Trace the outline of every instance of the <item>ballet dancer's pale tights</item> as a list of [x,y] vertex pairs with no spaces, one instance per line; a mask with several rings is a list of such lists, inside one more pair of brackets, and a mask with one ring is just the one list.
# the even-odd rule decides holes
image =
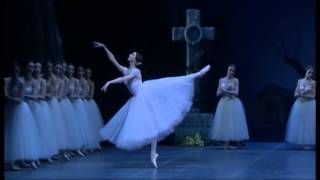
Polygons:
[[152,157],[153,156],[156,154],[157,142],[155,139],[153,142],[152,140],[151,147],[151,153],[150,151]]

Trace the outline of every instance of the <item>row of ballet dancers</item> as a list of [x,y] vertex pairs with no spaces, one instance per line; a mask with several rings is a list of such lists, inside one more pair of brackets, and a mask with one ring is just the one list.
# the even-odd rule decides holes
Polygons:
[[12,69],[12,73],[10,77],[5,78],[5,86],[4,90],[6,99],[5,110],[5,162],[9,164],[11,169],[18,170],[22,167],[30,167],[37,168],[40,164],[40,160],[52,163],[56,160],[61,159],[65,159],[70,160],[71,156],[76,155],[85,156],[89,153],[101,149],[100,144],[101,140],[99,132],[103,125],[102,117],[98,107],[93,98],[94,94],[94,82],[90,79],[92,72],[89,68],[85,70],[83,67],[79,66],[77,70],[77,77],[74,76],[75,68],[72,64],[67,65],[65,62],[54,65],[50,62],[46,63],[46,72],[42,75],[42,63],[28,62],[26,74],[22,77],[20,75],[20,66],[15,62]]

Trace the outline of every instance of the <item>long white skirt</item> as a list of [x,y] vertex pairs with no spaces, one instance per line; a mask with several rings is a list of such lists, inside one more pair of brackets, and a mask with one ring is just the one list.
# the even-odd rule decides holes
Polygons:
[[293,105],[290,113],[288,122],[287,127],[286,137],[285,139],[286,141],[294,144],[309,145],[314,145],[315,143],[316,117],[316,101],[313,99],[297,98]]
[[101,142],[102,140],[99,133],[100,130],[103,126],[103,119],[100,111],[98,106],[94,100],[92,99],[88,100],[85,100],[85,103],[87,107],[87,112],[89,116],[89,122],[92,126],[96,141]]
[[13,162],[19,160],[36,160],[40,158],[40,139],[38,129],[30,108],[28,104],[22,101],[21,103],[13,102],[6,102],[5,107],[5,162]]
[[57,98],[53,97],[48,101],[52,116],[52,117],[56,132],[56,136],[59,150],[64,150],[68,149],[68,138],[67,140],[68,135],[67,122],[63,119],[62,110],[61,104],[58,102]]
[[50,110],[48,105],[45,101],[41,100],[29,100],[28,103],[30,106],[37,125],[37,127],[39,131],[41,141],[41,145],[40,158],[42,159],[46,159],[58,153],[58,148],[55,130],[53,121],[51,115]]
[[248,130],[244,108],[239,98],[235,97],[230,97],[224,96],[219,100],[213,120],[211,129],[209,134],[211,139],[215,140],[224,141],[237,141],[248,140],[249,138]]
[[82,140],[80,128],[80,121],[77,117],[77,114],[81,112],[79,112],[75,111],[71,102],[68,98],[64,98],[59,102],[61,103],[62,111],[63,114],[62,115],[67,127],[67,134],[68,144],[67,146],[69,150],[78,150],[82,148],[84,144],[84,141]]
[[100,131],[102,138],[115,144],[119,148],[129,150],[136,149],[148,144],[155,140],[159,141],[163,139],[175,130],[173,129],[182,121],[192,105],[192,101],[194,90],[194,76],[187,76],[170,77],[146,81],[140,87],[137,95],[131,97]]
[[100,147],[99,142],[96,137],[95,133],[96,133],[93,127],[92,123],[90,123],[90,119],[93,118],[89,116],[87,112],[85,102],[81,99],[80,98],[72,100],[72,103],[74,108],[77,113],[76,114],[78,121],[82,139],[84,143],[84,148],[87,149],[95,149]]

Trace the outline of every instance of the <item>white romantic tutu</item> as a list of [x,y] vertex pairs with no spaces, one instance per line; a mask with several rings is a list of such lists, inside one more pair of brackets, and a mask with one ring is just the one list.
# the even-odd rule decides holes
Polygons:
[[232,140],[236,141],[247,140],[249,139],[247,124],[246,119],[244,108],[239,98],[235,97],[228,97],[224,96],[219,100],[213,120],[212,126],[209,134],[211,139],[215,140],[224,141],[228,141]]
[[100,111],[98,106],[94,100],[92,99],[88,100],[85,100],[86,105],[87,107],[87,111],[90,118],[89,117],[89,122],[92,126],[93,128],[93,132],[95,136],[96,141],[100,142],[102,139],[99,133],[100,130],[103,126],[103,119]]
[[53,118],[53,113],[47,101],[43,100],[40,100],[39,102],[42,109],[42,112],[43,114],[41,118],[43,119],[47,119],[47,121],[43,123],[43,128],[49,128],[45,130],[47,135],[48,135],[46,139],[44,140],[48,142],[47,145],[49,149],[51,149],[52,153],[51,151],[52,154],[57,154],[59,150],[58,141],[56,134],[57,128],[54,122],[56,120],[54,119]]
[[32,114],[30,108],[26,102],[16,103],[18,102],[7,102],[5,105],[5,162],[13,162],[17,160],[36,160],[40,158],[40,139],[37,126]]
[[129,99],[126,103],[111,119],[101,130],[100,133],[103,139],[106,139],[115,144],[119,148],[130,150],[136,149],[148,144],[155,140],[161,140],[174,131],[174,129],[183,119],[192,106],[192,100],[194,89],[194,76],[186,76],[170,77],[146,81],[145,82],[137,81],[130,84],[128,88],[134,96]]
[[68,144],[67,146],[69,150],[78,150],[82,148],[84,144],[84,141],[82,140],[80,126],[80,121],[77,117],[77,113],[78,115],[80,112],[75,111],[73,105],[69,99],[67,98],[63,98],[60,102],[62,110],[62,115],[64,120],[66,124],[65,124],[67,128],[67,137]]
[[63,120],[61,104],[58,102],[57,98],[53,97],[48,101],[52,116],[52,117],[56,132],[56,136],[59,150],[64,150],[68,149],[68,138],[67,140],[68,135],[67,122]]
[[40,137],[41,143],[41,147],[40,158],[45,159],[46,159],[58,153],[58,149],[56,136],[53,122],[48,104],[44,101],[40,100],[34,101],[36,100],[29,100],[28,103],[30,105],[31,109],[32,112],[36,122]]
[[99,142],[95,137],[96,137],[95,134],[96,133],[93,128],[93,125],[89,123],[89,118],[91,119],[88,114],[86,110],[86,107],[84,101],[79,98],[77,99],[72,100],[73,107],[75,108],[77,119],[78,121],[81,134],[81,137],[84,143],[84,148],[87,149],[95,149],[99,147],[100,147]]
[[315,143],[316,117],[316,101],[313,99],[298,98],[294,103],[290,113],[288,122],[287,127],[286,138],[284,139],[288,142],[296,144],[307,145],[314,145]]

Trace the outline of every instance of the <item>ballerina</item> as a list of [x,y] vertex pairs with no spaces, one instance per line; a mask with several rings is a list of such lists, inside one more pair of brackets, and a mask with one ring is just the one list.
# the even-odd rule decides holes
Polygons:
[[183,119],[192,106],[192,100],[194,92],[194,80],[203,76],[211,69],[209,64],[198,72],[183,76],[162,78],[160,79],[146,81],[142,82],[141,72],[136,66],[141,64],[142,56],[136,52],[131,53],[128,57],[129,67],[125,67],[119,64],[112,53],[106,48],[104,44],[98,42],[94,42],[94,47],[99,48],[103,48],[107,54],[109,59],[122,74],[123,76],[107,82],[105,84],[101,90],[105,93],[110,85],[124,82],[128,89],[133,96],[127,102],[111,119],[100,131],[101,136],[104,140],[108,140],[114,144],[119,148],[129,150],[136,149],[148,144],[151,144],[150,160],[156,169],[157,167],[157,163],[156,161],[159,155],[156,151],[157,142],[163,139],[175,130],[174,129]]
[[[22,77],[20,77],[20,69],[19,65],[15,63],[14,66],[14,71],[10,77],[5,78],[4,91],[6,99],[5,108],[5,162],[9,162],[12,170],[20,170],[20,167],[15,163],[18,161],[22,161],[23,166],[28,167],[29,165],[24,161],[30,161],[32,166],[37,169],[36,161],[40,158],[40,147],[39,143],[40,141],[37,127],[33,116],[31,110],[29,106],[24,99],[25,83]],[[27,67],[30,67],[34,64],[31,64]]]
[[47,65],[47,70],[45,76],[46,81],[47,81],[46,85],[47,83],[46,91],[47,97],[49,97],[48,102],[52,116],[53,122],[54,123],[57,142],[59,152],[58,155],[57,155],[52,158],[56,159],[60,159],[63,155],[63,151],[67,148],[67,144],[68,144],[66,137],[67,135],[67,131],[66,127],[65,122],[63,119],[62,111],[59,104],[58,99],[58,94],[61,83],[59,83],[58,79],[54,71],[59,71],[59,67],[57,65],[55,70],[53,63],[49,61],[46,65]]
[[312,78],[313,73],[313,69],[310,65],[306,69],[306,73],[304,78],[298,80],[294,95],[297,98],[294,103],[291,110],[288,121],[287,128],[286,136],[285,140],[290,143],[302,145],[304,146],[304,149],[310,149],[310,145],[311,146],[315,144],[316,110],[315,93],[316,95],[316,82]]
[[[95,87],[95,83],[91,80],[92,70],[89,68],[87,68],[85,72],[85,77],[88,83],[88,91],[86,97],[87,100],[86,100],[88,108],[89,113],[92,116],[90,120],[93,125],[95,130],[96,139],[99,143],[102,140],[99,134],[99,130],[103,127],[103,119],[101,113],[97,104],[94,99]],[[97,149],[102,150],[100,145]]]
[[[55,113],[57,124],[60,128],[60,132],[58,137],[60,154],[64,159],[69,160],[70,160],[69,154],[70,144],[72,144],[72,142],[70,134],[68,124],[70,114],[65,114],[64,103],[66,101],[62,100],[65,98],[65,82],[63,74],[63,67],[61,63],[56,63],[58,64],[55,64],[54,74],[56,78],[55,86],[54,89],[54,93],[57,101],[54,102],[54,108],[57,113],[56,115]],[[69,112],[67,113],[73,113],[71,112],[73,111]]]
[[249,137],[247,125],[244,108],[239,98],[235,97],[239,95],[239,81],[235,76],[234,78],[235,72],[235,66],[229,64],[226,77],[220,78],[219,83],[217,90],[217,96],[221,96],[221,97],[217,106],[212,125],[210,132],[210,138],[214,140],[225,141],[225,149],[235,149],[236,147],[230,145],[230,141],[240,141],[249,139]]

